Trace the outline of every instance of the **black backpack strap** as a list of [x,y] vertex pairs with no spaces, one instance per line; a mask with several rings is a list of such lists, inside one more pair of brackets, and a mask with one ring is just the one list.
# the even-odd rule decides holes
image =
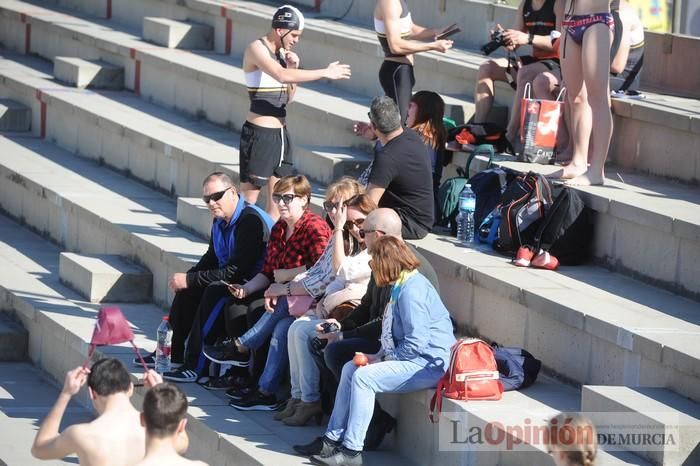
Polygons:
[[459,174],[465,178],[469,179],[470,167],[472,163],[474,158],[478,155],[482,154],[487,153],[489,157],[488,161],[487,168],[491,168],[494,156],[494,149],[493,145],[489,144],[483,144],[478,146],[471,152],[469,156],[465,167],[463,173],[459,173],[462,170],[460,166],[457,170]]
[[623,83],[617,91],[626,92],[641,70],[643,63],[644,57],[643,53]]

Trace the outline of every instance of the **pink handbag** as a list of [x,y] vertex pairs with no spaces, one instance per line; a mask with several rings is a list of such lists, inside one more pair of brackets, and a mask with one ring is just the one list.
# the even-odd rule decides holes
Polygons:
[[97,346],[102,345],[114,345],[126,342],[131,342],[135,352],[147,373],[148,369],[138,349],[134,343],[134,335],[128,322],[125,318],[119,307],[113,306],[101,308],[98,314],[90,344],[90,347],[87,358],[82,367],[86,367]]
[[287,296],[288,310],[289,314],[294,317],[300,317],[304,315],[309,311],[314,300],[314,298],[310,296],[306,295],[301,295],[297,296]]

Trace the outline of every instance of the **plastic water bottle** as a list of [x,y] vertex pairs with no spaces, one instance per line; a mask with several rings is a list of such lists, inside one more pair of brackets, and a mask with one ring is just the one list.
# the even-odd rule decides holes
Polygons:
[[456,218],[457,226],[457,238],[460,243],[470,246],[474,239],[474,215],[476,199],[475,195],[471,188],[471,184],[466,184],[462,191],[460,193],[458,203],[458,214]]
[[171,345],[173,332],[169,322],[169,316],[164,316],[157,330],[157,344],[155,366],[156,372],[162,374],[171,370]]

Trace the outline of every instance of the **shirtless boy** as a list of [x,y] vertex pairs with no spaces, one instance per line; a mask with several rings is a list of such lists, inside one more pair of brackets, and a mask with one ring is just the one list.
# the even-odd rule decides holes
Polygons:
[[146,435],[146,455],[136,466],[158,466],[162,465],[177,466],[206,466],[206,463],[185,459],[175,450],[178,437],[185,432],[185,427],[187,422],[186,415],[188,403],[185,395],[176,385],[169,383],[163,383],[152,388],[146,393],[143,403],[143,411],[140,416],[141,425],[145,427]]
[[[112,358],[98,360],[90,369],[79,367],[70,371],[66,375],[63,388],[57,400],[39,429],[31,450],[33,456],[41,460],[60,459],[76,453],[82,466],[115,466],[134,465],[145,456],[145,431],[140,425],[139,412],[131,405],[130,398],[133,393],[133,386],[128,372],[121,362]],[[98,416],[93,422],[72,425],[59,434],[59,427],[69,401],[87,382],[88,392]],[[150,371],[146,378],[146,385],[152,385],[162,380]],[[179,439],[179,451],[185,451],[188,443],[186,434]]]

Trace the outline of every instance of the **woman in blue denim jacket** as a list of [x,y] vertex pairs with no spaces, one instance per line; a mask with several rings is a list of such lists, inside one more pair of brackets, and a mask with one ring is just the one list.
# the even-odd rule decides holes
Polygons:
[[381,338],[381,351],[374,355],[367,355],[369,364],[359,368],[351,361],[344,366],[334,408],[323,441],[323,448],[320,454],[311,457],[312,463],[322,465],[343,465],[354,466],[362,464],[361,452],[372,414],[376,393],[404,393],[435,387],[448,368],[451,348],[455,341],[452,325],[449,314],[436,291],[425,277],[416,271],[419,261],[402,240],[388,236],[380,237],[372,246],[370,266],[378,286],[392,285],[391,298],[384,313]]

